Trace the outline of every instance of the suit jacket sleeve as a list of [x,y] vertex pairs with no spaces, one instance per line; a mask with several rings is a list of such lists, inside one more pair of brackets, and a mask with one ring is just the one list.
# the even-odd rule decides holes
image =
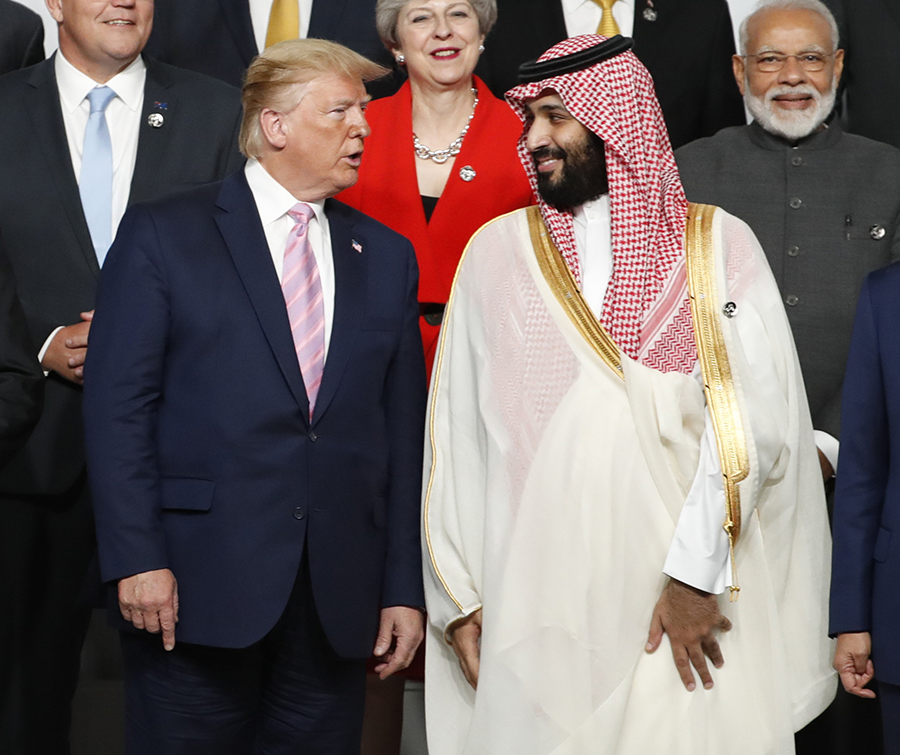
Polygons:
[[859,300],[844,384],[840,470],[836,484],[833,530],[834,539],[830,620],[830,634],[870,630],[873,586],[873,559],[887,486],[889,467],[887,405],[876,313],[872,295],[872,275],[863,284]]
[[388,550],[382,599],[382,606],[401,605],[419,607],[425,606],[422,579],[422,556],[419,521],[424,435],[424,422],[426,398],[424,358],[419,327],[418,270],[412,245],[407,241],[407,295],[403,331],[399,348],[390,369],[385,388],[386,414],[388,418],[388,435],[391,445],[391,483],[388,516]]
[[25,320],[16,292],[16,283],[4,249],[0,243],[0,467],[27,440],[40,415],[43,397],[44,379],[29,337]]
[[155,436],[169,323],[166,274],[161,260],[160,243],[149,211],[139,206],[127,211],[104,266],[85,370],[84,408],[86,452],[96,522],[100,562],[104,582],[168,566],[165,542],[160,517],[161,500]]

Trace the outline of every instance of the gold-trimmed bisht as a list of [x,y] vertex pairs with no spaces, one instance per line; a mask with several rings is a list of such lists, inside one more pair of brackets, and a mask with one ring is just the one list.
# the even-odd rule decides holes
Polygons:
[[624,380],[620,354],[617,344],[597,320],[583,296],[567,263],[558,250],[549,234],[538,207],[533,205],[527,209],[527,215],[531,239],[542,273],[556,298],[580,333],[618,377]]
[[741,509],[739,483],[748,477],[750,467],[745,433],[720,317],[715,255],[712,233],[713,220],[716,207],[691,203],[688,210],[685,250],[688,288],[699,360],[703,375],[706,398],[711,417],[723,474],[726,505],[724,528],[728,536],[732,571],[731,602],[737,601],[739,589],[734,551],[741,533]]

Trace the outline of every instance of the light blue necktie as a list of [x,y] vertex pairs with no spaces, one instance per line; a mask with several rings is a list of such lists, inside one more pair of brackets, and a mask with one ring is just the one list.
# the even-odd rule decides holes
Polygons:
[[86,96],[90,103],[90,113],[85,132],[79,187],[83,211],[86,219],[99,265],[102,266],[112,241],[112,199],[113,165],[111,141],[105,111],[108,105],[116,94],[110,87],[105,86],[92,89]]

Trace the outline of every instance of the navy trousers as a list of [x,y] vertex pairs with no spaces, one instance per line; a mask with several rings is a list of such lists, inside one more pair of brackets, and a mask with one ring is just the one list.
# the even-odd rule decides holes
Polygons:
[[359,755],[365,692],[365,660],[339,658],[331,648],[322,629],[314,605],[305,555],[291,597],[280,621],[263,640],[245,649],[224,649],[178,643],[170,653],[163,649],[160,634],[121,632],[125,666],[126,713],[126,755]]

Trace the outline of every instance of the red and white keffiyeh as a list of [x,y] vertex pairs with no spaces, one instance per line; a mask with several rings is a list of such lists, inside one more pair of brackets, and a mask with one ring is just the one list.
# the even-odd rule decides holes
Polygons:
[[[605,146],[611,214],[613,269],[600,320],[624,354],[656,370],[691,373],[697,358],[686,286],[684,239],[688,206],[650,73],[632,52],[627,51],[581,70],[518,86],[508,91],[505,97],[524,122],[528,113],[525,103],[547,90],[555,90],[570,113],[603,140]],[[580,283],[572,213],[559,211],[538,198],[542,216],[555,243]],[[601,35],[585,35],[564,40],[539,57],[539,62],[563,57],[606,41]],[[518,144],[519,154],[537,196],[537,173],[523,133]]]

